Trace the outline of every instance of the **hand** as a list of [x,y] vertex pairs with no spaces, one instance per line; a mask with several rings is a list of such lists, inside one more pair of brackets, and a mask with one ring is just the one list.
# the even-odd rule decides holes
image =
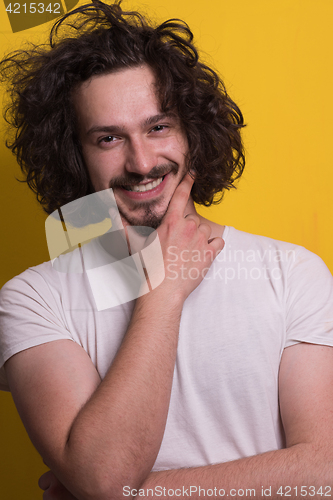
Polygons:
[[43,496],[43,500],[77,500],[60,482],[51,470],[41,476],[38,482],[39,487],[44,491]]
[[165,266],[165,272],[166,278],[161,286],[167,287],[169,292],[180,294],[184,301],[203,279],[216,256],[223,249],[224,241],[219,237],[210,239],[211,227],[207,224],[201,223],[200,218],[195,214],[187,215],[185,211],[188,203],[193,182],[192,177],[188,173],[175,191],[161,225],[157,230],[161,244]]

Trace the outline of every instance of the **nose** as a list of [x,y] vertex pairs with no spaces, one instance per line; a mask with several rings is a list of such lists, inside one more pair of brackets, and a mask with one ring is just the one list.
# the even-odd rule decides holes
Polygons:
[[145,137],[136,137],[132,138],[128,145],[126,161],[125,167],[128,172],[132,172],[143,175],[147,175],[158,163],[158,155],[155,147],[152,141]]

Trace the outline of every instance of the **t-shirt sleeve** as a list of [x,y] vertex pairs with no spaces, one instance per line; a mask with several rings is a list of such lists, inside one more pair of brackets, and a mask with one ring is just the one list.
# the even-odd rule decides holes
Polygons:
[[0,291],[0,390],[9,390],[4,368],[4,364],[10,357],[19,352],[38,345],[52,341],[65,339],[74,340],[66,327],[66,322],[60,307],[56,294],[40,273],[31,268],[6,283]]
[[286,285],[286,343],[285,347],[301,342],[333,346],[333,278],[329,270],[320,257],[302,247],[298,247],[298,250],[294,253],[290,268]]

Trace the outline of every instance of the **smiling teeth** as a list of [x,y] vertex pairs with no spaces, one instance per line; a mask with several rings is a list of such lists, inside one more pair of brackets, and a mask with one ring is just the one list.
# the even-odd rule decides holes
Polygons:
[[162,182],[163,178],[163,177],[160,178],[154,181],[143,185],[139,185],[129,186],[127,189],[130,191],[139,192],[143,192],[148,191],[156,187]]

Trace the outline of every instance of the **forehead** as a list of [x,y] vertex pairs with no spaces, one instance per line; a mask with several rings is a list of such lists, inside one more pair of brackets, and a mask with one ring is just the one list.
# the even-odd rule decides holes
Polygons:
[[73,98],[75,107],[79,120],[80,126],[87,127],[102,125],[111,125],[126,126],[160,112],[160,106],[156,94],[155,78],[152,70],[147,66],[141,66],[142,67],[129,68],[112,73],[92,77],[89,81],[83,83],[73,92]]

